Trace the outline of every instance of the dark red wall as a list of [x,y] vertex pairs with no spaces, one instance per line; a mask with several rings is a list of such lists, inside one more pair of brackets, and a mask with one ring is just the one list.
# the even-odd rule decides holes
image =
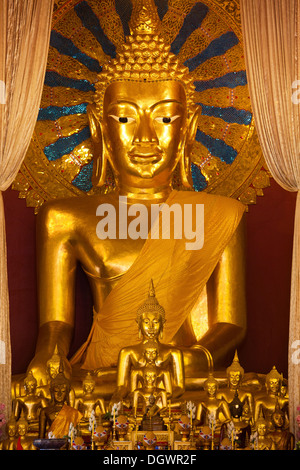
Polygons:
[[[239,352],[240,361],[246,371],[267,372],[275,365],[286,377],[288,360],[287,355],[288,339],[290,281],[294,216],[296,194],[285,191],[272,181],[271,186],[264,191],[266,195],[258,198],[256,205],[251,206],[246,218],[247,228],[247,284],[248,330],[247,336]],[[9,189],[4,194],[6,222],[10,300],[13,374],[24,372],[34,353],[38,327],[37,316],[35,254],[35,216],[32,208],[27,208],[24,200],[18,198],[18,192]],[[80,270],[78,274],[77,314],[77,325],[71,352],[74,352],[86,337],[90,328],[92,303],[87,281]]]

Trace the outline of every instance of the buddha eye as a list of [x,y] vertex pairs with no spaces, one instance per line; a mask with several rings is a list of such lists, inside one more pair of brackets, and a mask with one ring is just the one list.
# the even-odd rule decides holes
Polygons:
[[156,121],[161,123],[168,124],[174,122],[177,118],[181,117],[178,115],[174,115],[176,116],[165,117],[167,116],[163,117],[156,117],[155,119]]
[[119,116],[113,115],[109,115],[109,117],[111,117],[118,122],[123,124],[126,123],[131,123],[135,121],[135,119],[131,117],[125,116]]

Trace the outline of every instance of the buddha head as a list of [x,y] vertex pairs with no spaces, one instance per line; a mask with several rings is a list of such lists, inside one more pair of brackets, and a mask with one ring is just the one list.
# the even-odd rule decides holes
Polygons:
[[261,416],[257,419],[256,424],[256,428],[258,435],[258,436],[263,437],[266,435],[268,429],[267,422],[263,417],[264,416]]
[[194,105],[194,85],[187,68],[181,64],[160,35],[160,21],[153,0],[142,0],[137,2],[133,11],[130,24],[131,33],[117,53],[116,58],[104,64],[95,86],[96,90],[94,103],[89,105],[87,111],[95,156],[93,182],[93,186],[104,186],[109,161],[118,188],[129,188],[135,193],[145,190],[159,190],[171,186],[174,172],[178,169],[182,185],[190,189],[192,185],[189,156],[197,128],[199,108]]
[[139,335],[153,344],[153,340],[156,340],[162,337],[164,322],[165,324],[165,312],[163,308],[159,303],[156,297],[153,282],[151,279],[148,297],[144,303],[138,308],[136,321],[137,321],[139,329]]
[[204,389],[210,397],[215,397],[217,391],[219,387],[218,381],[214,378],[212,374],[209,374],[208,378],[205,381],[203,385]]
[[152,389],[156,387],[157,383],[157,377],[158,373],[157,368],[153,365],[149,364],[144,368],[143,375],[143,382],[145,387],[149,389]]
[[56,344],[54,352],[50,359],[47,362],[47,371],[50,378],[50,379],[54,379],[59,372],[61,361],[61,357],[58,352],[58,348]]
[[34,376],[32,372],[33,371],[30,371],[24,380],[24,388],[27,395],[30,395],[35,393],[37,386],[37,381]]
[[229,387],[233,388],[234,389],[238,388],[243,378],[244,374],[244,370],[241,365],[240,365],[238,356],[237,351],[235,351],[235,355],[232,364],[228,367],[226,371],[228,382]]
[[285,413],[282,411],[277,403],[274,411],[271,416],[271,422],[276,430],[281,429],[283,429],[285,426]]
[[95,387],[95,382],[92,377],[90,372],[88,372],[82,383],[83,387],[83,391],[85,394],[89,394],[93,392]]
[[17,422],[17,434],[22,437],[24,437],[27,433],[29,426],[28,422],[25,417],[24,414],[23,410],[18,421]]
[[280,388],[283,378],[282,374],[279,374],[279,373],[274,365],[272,369],[272,370],[266,375],[265,384],[267,391],[273,394],[278,395],[280,390]]
[[59,372],[54,379],[51,380],[49,390],[50,388],[50,393],[52,402],[59,405],[63,405],[65,403],[69,404],[70,383],[69,381],[65,376],[63,372],[62,367],[60,367],[60,371]]
[[8,436],[11,438],[15,436],[17,432],[17,423],[15,417],[12,415],[7,423],[6,427]]

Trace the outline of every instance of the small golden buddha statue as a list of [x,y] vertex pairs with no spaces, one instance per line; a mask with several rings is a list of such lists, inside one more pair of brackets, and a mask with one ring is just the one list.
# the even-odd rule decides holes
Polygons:
[[221,425],[220,442],[227,436],[228,438],[228,429],[233,428],[234,438],[233,440],[231,436],[232,448],[237,450],[244,449],[248,448],[250,442],[251,430],[251,426],[248,421],[244,419],[243,414],[243,404],[238,395],[238,391],[237,389],[235,395],[232,401],[228,404],[230,412],[231,417],[231,421]]
[[75,427],[79,422],[82,416],[79,411],[69,405],[70,382],[64,375],[62,369],[50,383],[50,387],[51,401],[48,406],[44,407],[40,412],[39,427],[39,438],[44,439],[50,432],[57,438],[62,438],[68,435],[70,423]]
[[[155,351],[155,374],[148,374],[148,380],[155,378],[157,385],[163,384],[164,388],[164,394],[159,396],[162,399],[181,396],[185,390],[183,357],[181,350],[169,344],[160,343],[160,338],[162,337],[165,320],[165,312],[163,307],[159,303],[156,297],[153,283],[151,279],[148,297],[144,303],[138,308],[136,322],[137,320],[141,341],[137,345],[127,346],[120,351],[117,372],[117,388],[111,401],[116,402],[122,401],[130,393],[138,390],[138,383],[140,379],[142,367],[145,367],[145,352],[150,349]],[[140,393],[136,391],[134,407],[137,405],[136,399]],[[154,390],[153,383],[150,387]]]
[[[116,368],[119,350],[131,344],[135,313],[146,279],[154,278],[165,306],[168,318],[165,336],[167,342],[182,350],[186,373],[191,379],[199,377],[199,371],[207,371],[207,359],[202,347],[211,352],[216,368],[223,365],[224,359],[243,339],[246,329],[245,297],[243,284],[244,274],[242,217],[246,207],[236,200],[193,190],[190,157],[197,129],[198,117],[201,110],[195,103],[193,79],[188,70],[171,51],[160,35],[160,21],[153,0],[134,2],[130,26],[131,31],[123,46],[118,49],[116,58],[104,64],[97,83],[94,103],[90,104],[87,111],[94,148],[94,167],[93,184],[100,192],[89,196],[49,201],[41,208],[37,220],[37,239],[39,314],[40,322],[36,354],[29,366],[39,382],[46,383],[46,364],[56,345],[64,360],[66,372],[78,375],[101,368]],[[204,243],[201,249],[186,250],[185,241],[174,236],[157,239],[152,229],[151,211],[164,203],[165,208],[190,206],[194,211],[191,218],[195,223],[197,204],[204,204]],[[72,370],[67,360],[75,323],[74,299],[76,267],[80,263],[90,282],[94,305],[94,321],[88,340],[71,360]],[[218,300],[209,304],[207,332],[200,339],[196,338],[191,321],[191,312],[196,308],[202,291],[208,282],[207,296]],[[116,217],[116,236],[101,237],[98,230],[99,224],[98,210],[109,207]],[[148,212],[142,224],[150,227],[154,237],[131,237],[130,230],[137,204]],[[105,182],[108,171],[112,171],[114,180],[113,190],[105,195]],[[128,210],[125,224],[121,216]]]
[[15,418],[13,414],[6,424],[6,430],[7,438],[1,441],[0,442],[0,450],[16,450],[16,446],[17,442],[16,438],[17,434],[17,423]]
[[243,389],[242,384],[243,379],[244,375],[244,369],[240,364],[237,352],[235,350],[235,354],[231,365],[226,369],[227,381],[227,387],[219,390],[217,394],[217,398],[225,400],[229,404],[234,400],[237,394],[239,399],[243,405],[247,404],[248,412],[252,417],[250,421],[253,422],[254,410],[254,399],[252,393],[248,391]]
[[266,420],[270,429],[272,425],[271,418],[272,413],[275,411],[277,404],[285,412],[286,418],[286,424],[288,424],[288,397],[279,397],[280,390],[281,384],[283,380],[283,376],[277,370],[275,366],[273,366],[272,370],[266,375],[265,380],[265,393],[260,395],[256,397],[255,402],[255,421],[257,421],[258,417],[262,415]]
[[267,422],[263,417],[259,417],[255,424],[258,436],[257,439],[254,449],[257,450],[275,450],[275,445],[273,441],[268,435],[268,426]]
[[270,437],[274,443],[276,450],[294,450],[295,446],[295,436],[287,429],[286,424],[286,416],[283,410],[281,409],[279,404],[277,404],[274,411],[271,415],[272,430],[268,432],[268,437]]
[[219,432],[221,425],[231,420],[231,415],[230,410],[228,404],[226,400],[217,398],[217,393],[219,386],[218,382],[213,376],[213,374],[210,374],[207,380],[204,382],[203,387],[207,394],[206,398],[197,405],[196,417],[197,421],[199,421],[201,425],[209,425],[209,419],[213,417],[214,425],[214,432]]
[[158,387],[157,384],[159,369],[155,365],[149,364],[143,368],[142,381],[142,387],[136,389],[133,393],[132,404],[134,415],[135,415],[138,408],[138,403],[140,399],[143,403],[142,410],[142,414],[151,417],[155,416],[158,412],[167,408],[168,402],[167,394],[166,390]]
[[37,434],[39,427],[39,413],[43,407],[47,406],[47,400],[43,397],[39,396],[37,390],[37,382],[31,371],[29,372],[26,377],[24,381],[25,397],[20,397],[13,402],[15,418],[19,421],[22,411],[28,423],[28,434]]
[[24,450],[37,450],[33,443],[34,437],[30,436],[28,436],[28,431],[29,427],[28,422],[24,415],[22,410],[21,416],[17,422],[17,436],[18,436],[16,445],[15,449],[21,448]]
[[104,400],[96,395],[94,392],[95,388],[95,381],[92,377],[89,371],[82,383],[83,387],[83,392],[82,396],[76,399],[75,404],[75,408],[81,412],[82,416],[80,423],[80,425],[83,429],[87,431],[89,426],[89,420],[94,410],[96,416],[102,415],[106,413],[105,404]]

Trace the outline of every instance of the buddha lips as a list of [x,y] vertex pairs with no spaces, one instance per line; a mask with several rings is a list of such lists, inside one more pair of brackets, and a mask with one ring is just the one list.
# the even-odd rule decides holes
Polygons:
[[118,212],[114,205],[107,203],[101,204],[97,207],[96,216],[101,218],[96,227],[96,233],[99,239],[103,240],[108,239],[147,239],[148,237],[152,239],[181,239],[190,240],[185,243],[186,250],[199,250],[203,247],[204,241],[204,204],[185,204],[181,205],[177,203],[170,204],[166,203],[160,204],[151,204],[150,208],[145,204],[141,203],[128,205],[126,196],[119,196],[119,201]]

